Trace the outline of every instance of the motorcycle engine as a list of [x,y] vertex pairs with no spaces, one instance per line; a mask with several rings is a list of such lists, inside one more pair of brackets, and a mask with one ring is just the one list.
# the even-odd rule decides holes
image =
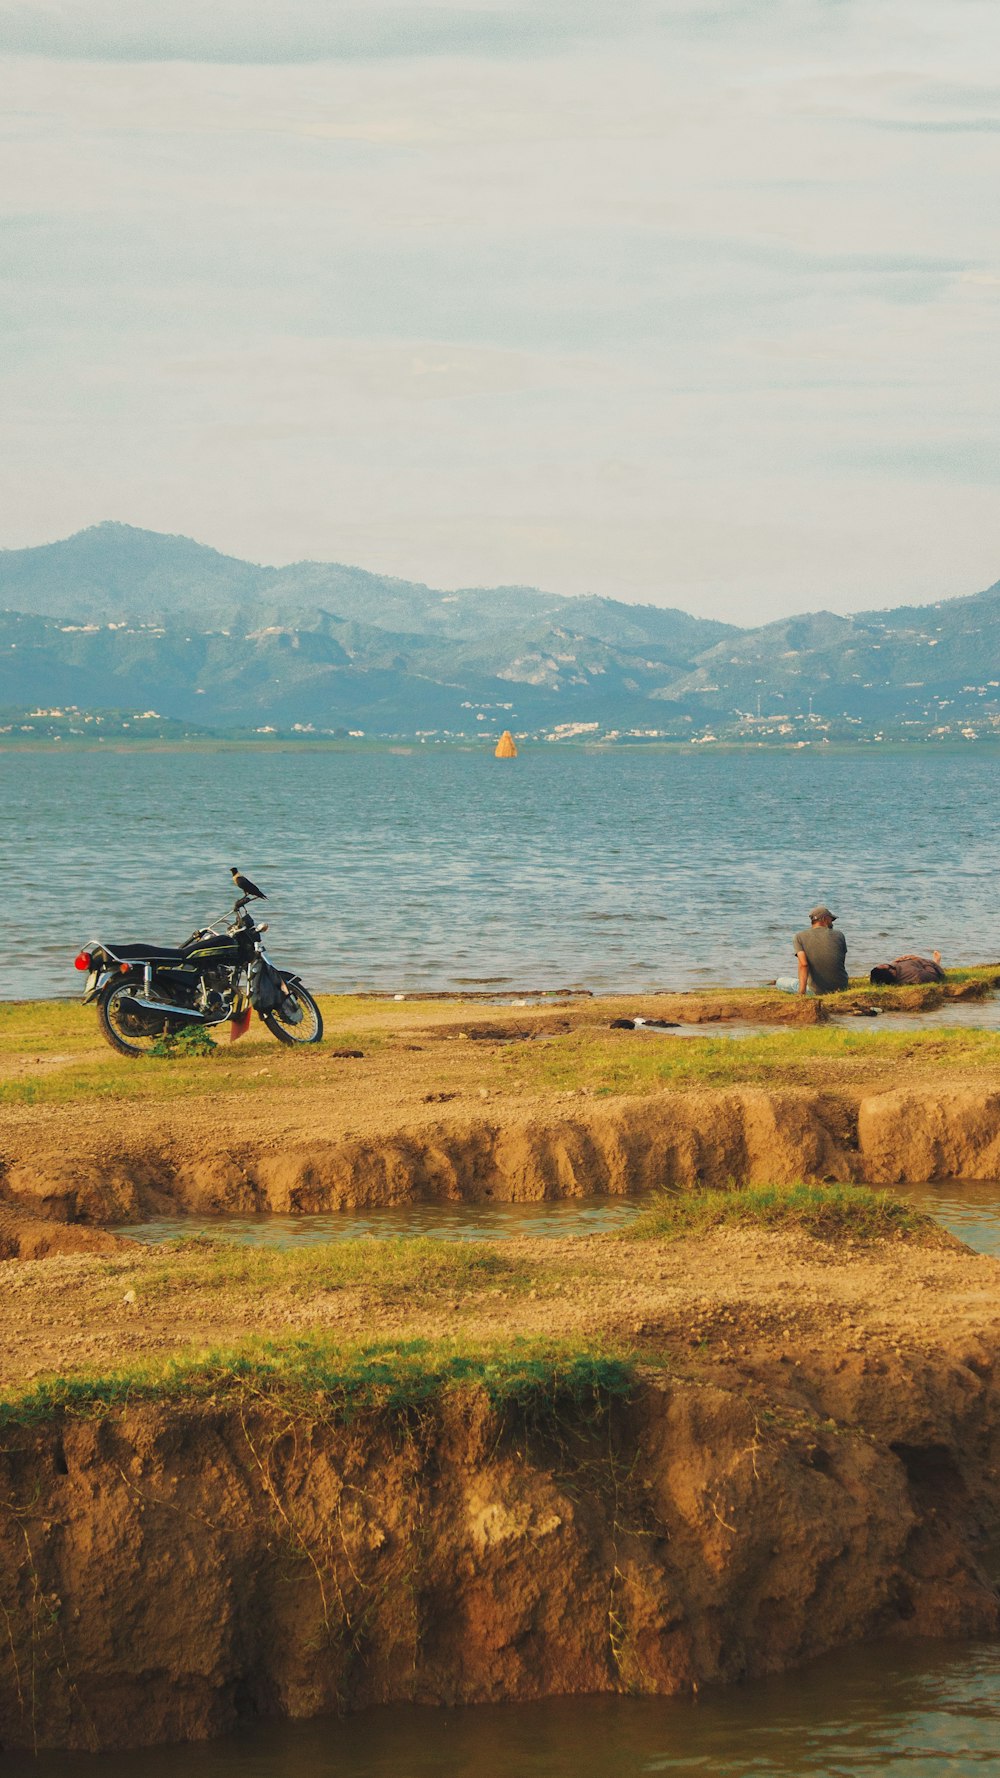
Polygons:
[[217,971],[209,971],[201,976],[198,991],[195,998],[198,1009],[207,1014],[212,1015],[224,1012],[229,1005],[230,997],[228,986],[222,973]]

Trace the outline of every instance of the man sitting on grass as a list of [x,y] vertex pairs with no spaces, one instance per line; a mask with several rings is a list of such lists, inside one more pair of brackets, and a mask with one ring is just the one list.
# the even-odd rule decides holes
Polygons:
[[833,930],[836,917],[824,904],[814,908],[810,914],[810,928],[796,933],[794,943],[798,967],[797,978],[778,978],[774,986],[785,992],[820,995],[841,991],[849,987],[845,961],[847,946],[845,934]]

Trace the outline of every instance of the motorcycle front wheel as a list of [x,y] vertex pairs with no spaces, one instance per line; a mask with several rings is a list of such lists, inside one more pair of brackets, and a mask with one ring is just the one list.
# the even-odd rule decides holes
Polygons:
[[[290,1045],[314,1044],[322,1040],[323,1032],[323,1022],[321,1012],[309,992],[300,983],[292,983],[280,1008],[260,1014],[271,1033],[281,1042]],[[289,1017],[288,999],[294,1001],[297,1017]]]
[[98,1023],[102,1034],[110,1045],[121,1054],[132,1058],[151,1054],[164,1039],[191,1021],[181,1008],[176,1015],[150,1011],[137,1003],[136,996],[140,991],[138,984],[121,980],[109,983],[100,994],[97,1004]]

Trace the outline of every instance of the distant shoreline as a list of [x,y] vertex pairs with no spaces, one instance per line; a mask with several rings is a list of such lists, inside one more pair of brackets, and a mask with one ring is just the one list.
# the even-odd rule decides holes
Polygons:
[[[462,752],[492,758],[497,737],[490,735],[480,740],[392,737],[338,739],[333,737],[269,737],[111,738],[97,740],[55,737],[18,740],[8,736],[0,737],[0,753],[138,754],[246,751],[277,753],[307,750],[339,754],[368,753],[411,754],[434,751]],[[836,755],[866,752],[922,754],[973,754],[980,750],[1000,750],[1000,733],[974,739],[872,740],[865,739],[799,743],[795,742],[658,740],[607,740],[580,738],[554,740],[517,737],[519,755],[542,752],[652,752],[690,755],[697,753]]]

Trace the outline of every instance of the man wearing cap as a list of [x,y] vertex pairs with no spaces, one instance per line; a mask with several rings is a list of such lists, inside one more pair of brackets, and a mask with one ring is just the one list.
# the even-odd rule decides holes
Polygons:
[[833,931],[836,916],[823,904],[810,911],[810,928],[796,933],[794,943],[798,967],[797,982],[788,978],[780,979],[776,985],[790,992],[821,995],[844,990],[849,986],[845,961],[847,946],[843,933]]

